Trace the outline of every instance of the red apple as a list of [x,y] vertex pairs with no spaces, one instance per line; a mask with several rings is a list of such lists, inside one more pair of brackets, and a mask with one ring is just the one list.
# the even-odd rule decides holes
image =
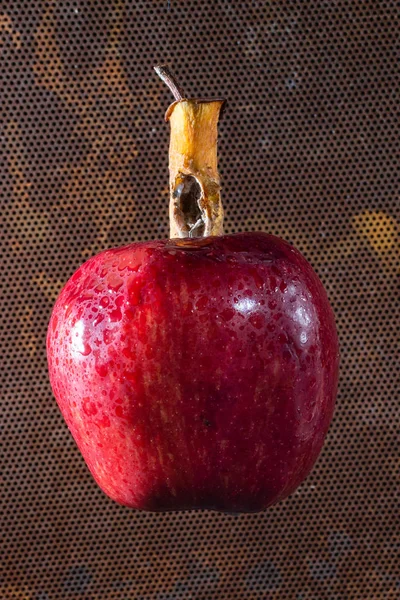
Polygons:
[[[106,250],[81,266],[64,287],[55,305],[49,327],[47,342],[50,379],[59,407],[96,481],[111,498],[127,506],[148,510],[210,508],[225,511],[254,511],[263,509],[289,495],[308,475],[321,449],[333,413],[338,377],[338,343],[333,314],[322,284],[305,258],[285,241],[264,233],[223,234],[218,175],[216,169],[216,127],[221,101],[178,100],[168,114],[171,119],[171,228],[175,239],[132,244],[123,248]],[[195,233],[206,237],[188,238]]]
[[203,507],[229,511],[250,511],[262,509],[288,495],[306,477],[318,456],[332,416],[337,383],[338,348],[334,320],[323,286],[306,260],[289,245],[278,238],[259,232],[194,240],[175,240],[140,243],[104,252],[86,262],[68,282],[55,305],[49,329],[48,346],[50,377],[56,398],[69,427],[96,481],[110,497],[133,508],[156,510]]

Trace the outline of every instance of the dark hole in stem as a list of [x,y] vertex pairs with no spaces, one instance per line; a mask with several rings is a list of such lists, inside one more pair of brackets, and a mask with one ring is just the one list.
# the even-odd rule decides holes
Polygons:
[[177,208],[181,214],[185,225],[188,231],[189,237],[200,237],[203,235],[205,225],[199,205],[199,200],[201,196],[201,188],[196,178],[190,175],[179,175],[179,181],[174,190],[173,196],[175,200]]

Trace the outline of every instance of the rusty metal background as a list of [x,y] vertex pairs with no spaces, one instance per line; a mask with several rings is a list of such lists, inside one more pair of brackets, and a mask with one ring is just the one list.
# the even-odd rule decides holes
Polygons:
[[[235,599],[368,600],[400,598],[399,419],[400,127],[400,6],[398,2],[354,1],[254,2],[175,0],[138,2],[80,0],[5,0],[0,9],[0,57],[1,329],[1,544],[0,599],[47,600],[62,598],[97,600]],[[151,70],[156,61],[169,61],[190,94],[227,96],[228,103],[220,129],[220,163],[227,232],[260,229],[286,237],[307,256],[324,281],[337,317],[341,344],[341,382],[336,414],[322,455],[310,477],[292,497],[264,513],[238,517],[200,511],[162,515],[134,512],[113,503],[96,487],[69,433],[49,389],[45,352],[45,333],[52,305],[62,284],[86,258],[106,247],[168,235],[167,156],[169,132],[162,115],[172,98]]]

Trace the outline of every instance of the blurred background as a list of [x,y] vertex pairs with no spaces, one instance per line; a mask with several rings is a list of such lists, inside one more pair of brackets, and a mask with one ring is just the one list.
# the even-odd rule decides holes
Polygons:
[[[0,599],[120,599],[273,600],[400,599],[399,434],[400,407],[399,354],[400,88],[399,3],[366,1],[186,1],[4,0],[0,9],[0,237],[2,265],[0,326],[1,378],[1,534]],[[156,62],[170,62],[188,94],[224,96],[229,100],[220,126],[219,151],[226,233],[256,229],[277,234],[295,244],[314,266],[325,285],[337,319],[341,348],[341,378],[336,413],[322,455],[310,476],[293,496],[264,513],[234,517],[206,511],[164,514],[143,514],[116,505],[98,489],[69,433],[49,388],[45,350],[46,330],[52,306],[61,287],[83,261],[106,247],[168,236],[168,127],[163,118],[172,96],[151,69]]]

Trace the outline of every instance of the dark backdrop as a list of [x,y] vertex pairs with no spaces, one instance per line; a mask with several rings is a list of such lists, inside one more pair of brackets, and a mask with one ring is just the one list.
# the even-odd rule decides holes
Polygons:
[[[1,480],[2,546],[0,598],[51,599],[284,599],[395,599],[400,597],[399,458],[399,233],[400,3],[355,0],[287,2],[185,0],[157,1],[11,0],[3,2],[0,19],[0,88],[1,298]],[[162,117],[172,97],[151,69],[157,61],[170,61],[189,94],[226,96],[228,103],[220,128],[219,149],[227,232],[257,229],[278,234],[295,244],[309,259],[324,282],[337,317],[341,347],[341,379],[336,414],[322,455],[310,477],[293,496],[265,513],[237,517],[199,511],[163,515],[134,512],[113,503],[97,488],[63,421],[48,384],[44,339],[51,308],[62,284],[86,258],[106,247],[168,235],[168,128]]]

